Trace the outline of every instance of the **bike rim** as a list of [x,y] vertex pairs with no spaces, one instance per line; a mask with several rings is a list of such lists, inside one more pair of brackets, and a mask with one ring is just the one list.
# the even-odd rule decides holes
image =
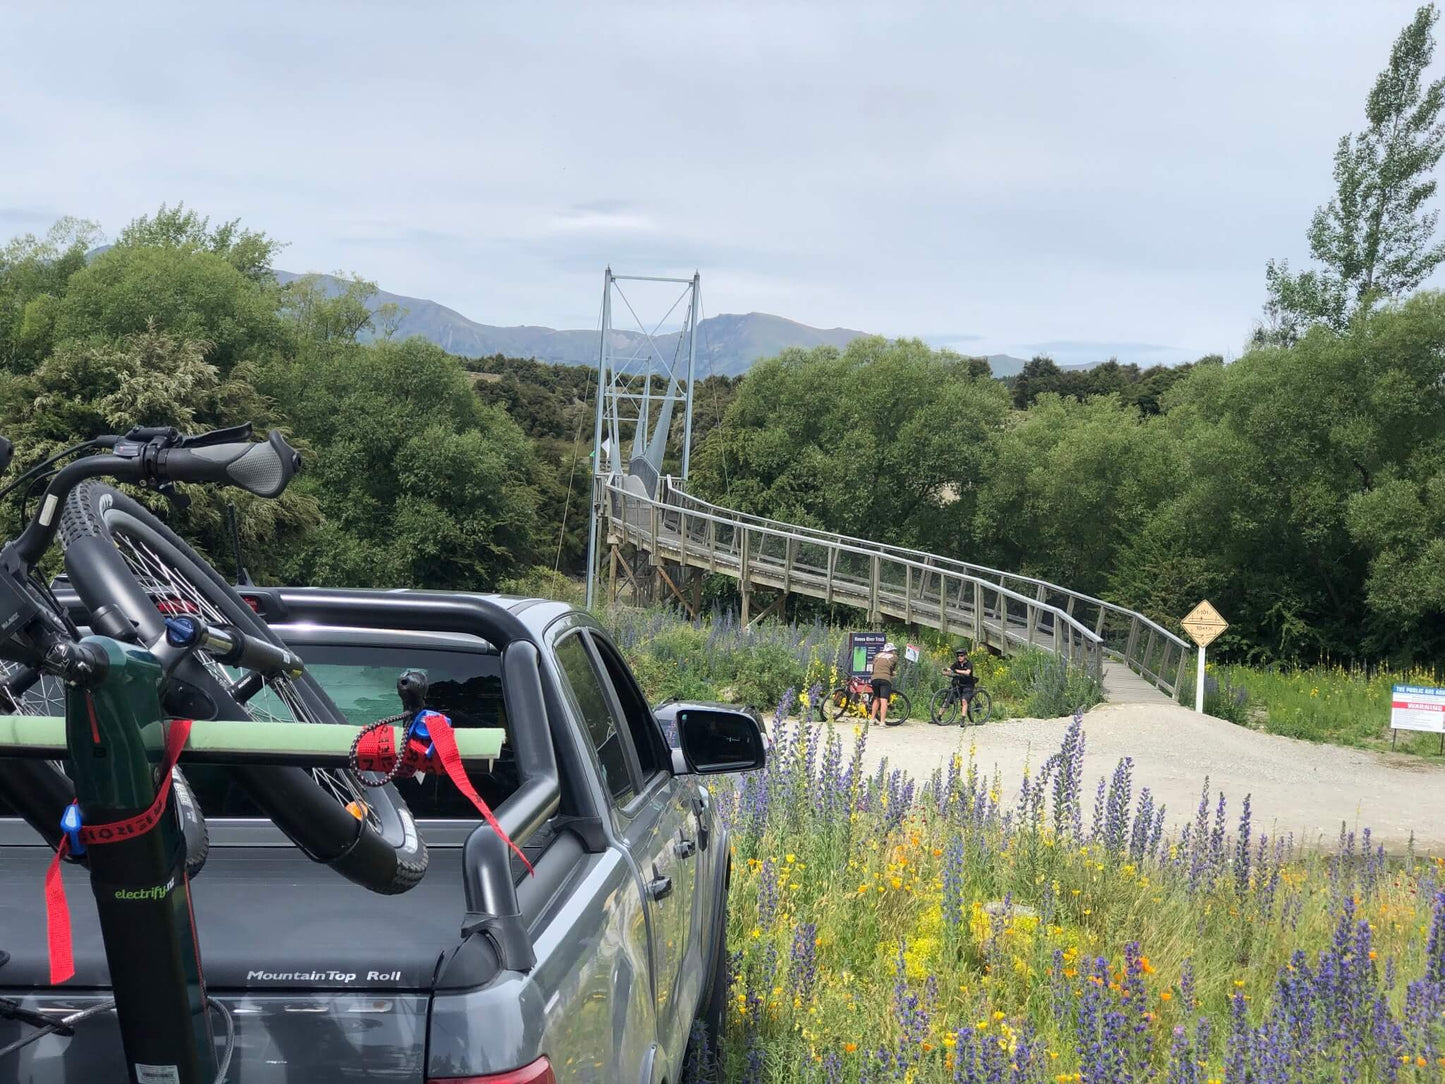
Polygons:
[[[139,586],[151,599],[161,614],[192,613],[209,623],[231,625],[230,620],[191,579],[152,549],[145,540],[127,532],[125,524],[116,517],[109,523],[111,540]],[[268,682],[263,691],[241,706],[253,719],[260,721],[306,723],[315,721],[291,679],[281,676]],[[367,824],[377,831],[382,831],[381,821],[365,795],[365,784],[355,773],[347,770],[314,768],[309,771],[315,782],[343,807],[363,809]],[[236,678],[217,660],[205,652],[192,653],[224,690]],[[278,703],[285,714],[273,707],[271,702]],[[271,696],[257,703],[268,691]]]

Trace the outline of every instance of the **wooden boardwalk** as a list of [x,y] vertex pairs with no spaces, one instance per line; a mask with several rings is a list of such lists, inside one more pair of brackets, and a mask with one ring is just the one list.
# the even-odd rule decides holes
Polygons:
[[[872,623],[890,619],[962,635],[1006,653],[1033,646],[1087,667],[1125,702],[1150,690],[1156,700],[1172,697],[1190,653],[1183,640],[1140,614],[1048,582],[920,552],[745,515],[693,498],[665,478],[659,499],[649,498],[634,481],[598,478],[596,495],[610,548],[609,599],[617,596],[619,569],[638,589],[638,576],[622,555],[629,547],[682,604],[695,612],[698,603],[684,589],[690,574],[696,592],[702,573],[722,574],[739,582],[745,624],[778,609],[789,594],[801,595],[861,610]],[[761,611],[753,607],[753,594],[760,591],[772,599]]]

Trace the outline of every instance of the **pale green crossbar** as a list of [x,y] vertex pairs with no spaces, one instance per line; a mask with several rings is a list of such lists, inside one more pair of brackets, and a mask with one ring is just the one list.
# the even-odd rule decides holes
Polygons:
[[[201,763],[266,763],[329,767],[347,767],[351,746],[360,728],[352,725],[246,721],[199,721],[194,722],[180,760]],[[0,756],[60,759],[68,755],[63,717],[4,715],[0,717]],[[491,761],[499,756],[506,732],[500,728],[467,728],[454,731],[458,748],[463,761]],[[143,729],[161,746],[157,723]],[[402,731],[392,728],[399,743]]]

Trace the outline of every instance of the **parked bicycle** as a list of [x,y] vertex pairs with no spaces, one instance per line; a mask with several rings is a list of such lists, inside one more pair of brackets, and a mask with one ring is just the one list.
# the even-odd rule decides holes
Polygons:
[[[832,709],[833,719],[838,720],[849,714],[869,716],[873,705],[873,693],[871,683],[867,676],[851,678],[828,695],[826,705]],[[884,725],[895,726],[907,721],[911,711],[911,703],[907,695],[894,689],[888,700],[888,715]]]
[[982,725],[991,717],[992,703],[990,694],[980,686],[974,686],[967,698],[959,687],[951,683],[934,693],[930,705],[930,718],[933,723],[939,725],[956,725],[965,720],[971,725]]

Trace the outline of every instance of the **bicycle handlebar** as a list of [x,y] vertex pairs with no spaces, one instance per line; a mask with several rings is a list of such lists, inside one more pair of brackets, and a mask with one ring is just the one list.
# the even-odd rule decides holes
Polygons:
[[176,430],[137,429],[123,437],[106,436],[96,439],[96,445],[112,448],[112,452],[77,459],[58,471],[47,485],[38,513],[14,542],[15,552],[27,572],[35,566],[53,541],[58,525],[61,506],[72,489],[83,479],[104,476],[120,481],[162,486],[174,482],[197,482],[237,486],[262,497],[278,497],[301,467],[300,456],[275,429],[263,443],[239,440],[208,444],[208,437],[246,437],[251,433],[248,425],[208,435],[182,437]]
[[276,497],[284,490],[301,466],[300,454],[275,429],[265,442],[256,443],[247,441],[190,447],[185,446],[162,449],[156,454],[155,473],[161,480],[180,482],[205,482],[236,486],[263,498]]

